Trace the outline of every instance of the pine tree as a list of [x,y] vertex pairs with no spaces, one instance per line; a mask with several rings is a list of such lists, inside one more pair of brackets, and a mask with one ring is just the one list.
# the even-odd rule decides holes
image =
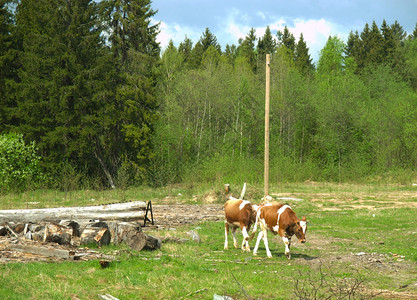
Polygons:
[[302,74],[306,75],[313,71],[314,70],[314,66],[312,63],[312,58],[311,58],[309,53],[309,49],[306,44],[303,37],[303,34],[301,33],[298,43],[296,44],[294,56],[296,69],[297,68]]

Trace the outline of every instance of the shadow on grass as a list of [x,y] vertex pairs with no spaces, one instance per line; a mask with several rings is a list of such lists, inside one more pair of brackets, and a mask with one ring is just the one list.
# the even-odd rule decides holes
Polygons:
[[[291,252],[291,260],[296,259],[303,259],[307,261],[311,261],[320,258],[317,256],[312,256],[305,254],[295,252]],[[283,251],[277,250],[271,250],[272,258],[286,258],[285,254]],[[267,257],[266,254],[265,248],[262,249],[260,246],[258,249],[257,256],[260,257]]]

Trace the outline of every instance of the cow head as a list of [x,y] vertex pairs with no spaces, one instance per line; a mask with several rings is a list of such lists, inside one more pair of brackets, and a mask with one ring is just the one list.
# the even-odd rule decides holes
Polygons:
[[301,243],[305,243],[306,242],[306,238],[305,236],[307,229],[307,221],[305,215],[301,220],[297,221],[295,232],[296,237],[298,238]]

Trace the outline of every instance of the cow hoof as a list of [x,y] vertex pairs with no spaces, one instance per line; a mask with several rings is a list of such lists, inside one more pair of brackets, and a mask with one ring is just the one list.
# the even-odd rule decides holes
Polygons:
[[253,255],[256,256],[257,256],[257,252],[253,252]]
[[289,254],[285,254],[288,260],[292,259],[291,258],[291,255]]
[[268,258],[272,258],[272,255],[268,255]]

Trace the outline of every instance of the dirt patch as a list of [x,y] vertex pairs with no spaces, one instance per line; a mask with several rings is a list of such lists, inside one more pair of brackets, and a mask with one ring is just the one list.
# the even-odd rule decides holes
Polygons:
[[224,219],[223,204],[177,204],[169,205],[161,204],[159,205],[153,205],[153,214],[155,223],[154,227],[150,226],[149,228],[167,229],[170,228],[189,224],[193,224],[204,221],[219,221]]

